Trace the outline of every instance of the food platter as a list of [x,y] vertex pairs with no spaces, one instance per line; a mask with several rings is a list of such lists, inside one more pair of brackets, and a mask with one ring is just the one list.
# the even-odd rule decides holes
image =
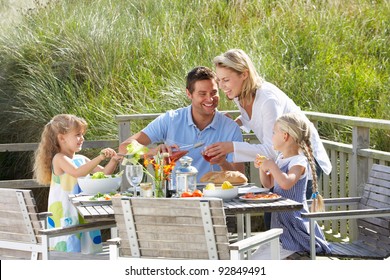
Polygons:
[[268,193],[269,191],[269,189],[264,188],[255,186],[249,187],[248,187],[242,186],[244,187],[239,187],[238,192],[239,195],[244,195],[248,193],[255,193],[253,194],[262,193]]
[[124,192],[120,193],[112,194],[98,194],[94,196],[90,195],[80,195],[73,198],[72,197],[73,202],[79,203],[83,205],[91,204],[91,205],[95,204],[104,205],[106,204],[109,205],[112,203],[111,200],[112,197],[121,196],[132,196],[132,193]]
[[280,195],[272,193],[259,193],[261,194],[246,195],[240,196],[239,199],[243,201],[249,202],[264,203],[269,202],[273,202],[278,200],[282,197]]
[[95,197],[91,195],[86,195],[88,196],[81,196],[73,198],[72,199],[74,202],[78,202],[84,205],[87,204],[94,204],[99,203],[100,205],[103,204],[112,204],[111,199],[100,198],[98,199],[92,199]]
[[[232,186],[237,187],[244,187],[248,185],[248,183],[231,183]],[[198,181],[197,186],[201,187],[205,187],[208,183],[209,182],[199,182]],[[223,184],[218,184],[214,183],[215,187],[221,187],[222,185]]]

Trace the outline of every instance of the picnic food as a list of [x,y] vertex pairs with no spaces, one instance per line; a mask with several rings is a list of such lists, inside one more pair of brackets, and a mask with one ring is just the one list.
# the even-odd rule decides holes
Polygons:
[[226,182],[223,182],[222,187],[221,185],[222,190],[230,189],[234,188],[232,184],[228,181],[224,181]]
[[205,187],[205,190],[215,190],[215,184],[213,183],[207,183]]
[[243,194],[242,198],[251,199],[275,199],[280,197],[280,195],[273,193],[260,193],[256,194],[252,193],[248,193],[244,195]]
[[238,171],[213,171],[205,174],[200,178],[200,182],[210,182],[216,184],[222,184],[226,181],[230,182],[232,184],[243,184],[248,182],[248,180],[246,176],[240,172]]
[[191,197],[203,197],[203,193],[199,190],[197,189],[193,192],[192,193],[187,191],[188,192],[183,192],[181,195],[182,198]]
[[203,194],[200,190],[196,189],[192,194],[193,197],[203,197]]
[[258,154],[256,156],[255,162],[255,166],[260,166],[267,158],[268,157]]

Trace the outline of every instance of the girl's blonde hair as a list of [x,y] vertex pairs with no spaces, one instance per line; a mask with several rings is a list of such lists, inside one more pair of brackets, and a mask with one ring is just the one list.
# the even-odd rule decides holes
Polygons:
[[84,119],[70,114],[60,114],[52,118],[45,126],[43,131],[41,135],[41,140],[35,153],[35,158],[33,170],[34,172],[34,177],[39,184],[45,185],[50,184],[51,180],[52,168],[52,160],[55,155],[60,152],[60,146],[58,140],[58,134],[66,134],[74,130],[80,131],[84,134],[87,128],[87,124]]
[[318,192],[318,184],[317,180],[316,167],[310,138],[311,136],[310,122],[305,116],[300,113],[287,113],[278,118],[276,121],[279,127],[279,129],[289,134],[295,141],[299,146],[308,160],[311,168],[312,176],[313,180],[312,187],[313,195],[312,199],[313,199],[311,207],[312,212],[324,211],[324,205],[322,196]]
[[238,100],[240,101],[243,106],[248,103],[252,102],[254,95],[255,91],[261,87],[263,80],[258,74],[251,60],[247,54],[243,50],[239,49],[232,49],[220,55],[215,57],[213,60],[215,67],[219,67],[228,68],[232,70],[238,74],[241,74],[248,70],[248,77],[243,83],[241,94],[238,96]]

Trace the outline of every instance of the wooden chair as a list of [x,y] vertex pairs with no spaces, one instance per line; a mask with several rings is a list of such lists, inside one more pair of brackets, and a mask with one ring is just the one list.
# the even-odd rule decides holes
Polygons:
[[113,198],[113,204],[119,237],[108,241],[110,250],[110,259],[116,259],[120,257],[145,258],[190,259],[239,259],[261,244],[271,243],[271,259],[280,259],[279,237],[282,233],[282,229],[273,229],[229,245],[225,214],[222,199],[216,199],[190,198],[186,199],[168,198],[164,199],[142,198],[130,198]]
[[[38,213],[36,203],[31,190],[11,189],[0,189],[0,259],[49,259],[51,254],[49,254],[49,238],[53,237],[94,230],[115,227],[115,221],[90,223],[62,228],[45,229],[45,219],[52,213]],[[64,259],[69,257],[68,253],[64,253]]]
[[[309,219],[310,223],[310,232],[313,232],[314,226],[314,221],[319,220],[357,219],[358,233],[357,239],[351,242],[331,243],[333,249],[331,254],[325,255],[331,257],[366,259],[384,259],[390,257],[390,167],[388,166],[373,164],[370,174],[361,197],[342,198],[334,199],[325,199],[325,205],[330,206],[349,205],[358,210],[333,211],[302,214],[302,216]],[[314,235],[311,235],[311,259],[316,259],[316,254],[314,247]]]

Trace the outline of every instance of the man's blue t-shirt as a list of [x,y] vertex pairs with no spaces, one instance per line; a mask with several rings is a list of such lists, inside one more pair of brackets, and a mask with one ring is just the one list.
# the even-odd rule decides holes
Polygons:
[[[196,167],[198,171],[198,180],[206,173],[210,170],[210,164],[204,160],[201,154],[202,149],[206,146],[216,142],[229,142],[236,141],[243,142],[243,137],[240,128],[233,120],[225,116],[221,113],[217,111],[211,123],[206,128],[201,131],[198,129],[193,121],[191,111],[191,106],[169,111],[161,115],[154,120],[146,127],[142,130],[150,139],[152,143],[164,143],[167,145],[171,145],[176,144],[180,146],[192,144],[199,142],[205,142],[204,146],[190,150],[187,155],[193,159],[192,165]],[[227,155],[227,161],[232,162],[232,154]],[[219,165],[213,165],[214,171],[220,170]],[[180,164],[178,162],[176,166],[177,168]]]

